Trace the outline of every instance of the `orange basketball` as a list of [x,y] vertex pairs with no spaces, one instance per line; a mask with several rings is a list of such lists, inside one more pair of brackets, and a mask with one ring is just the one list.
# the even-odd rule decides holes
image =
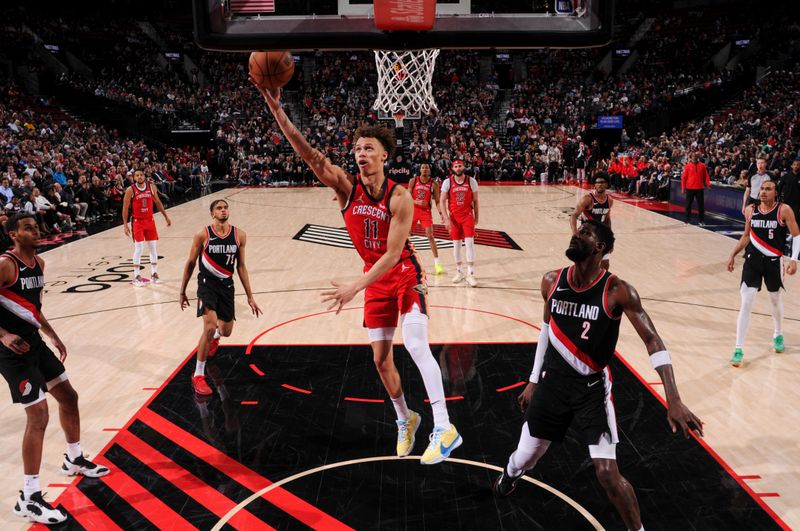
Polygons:
[[249,72],[257,83],[264,88],[272,90],[282,87],[288,83],[293,75],[295,67],[293,57],[289,51],[259,51],[250,53],[249,62]]

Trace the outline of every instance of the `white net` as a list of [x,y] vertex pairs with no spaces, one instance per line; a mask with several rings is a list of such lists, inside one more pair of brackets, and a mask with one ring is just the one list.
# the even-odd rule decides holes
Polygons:
[[378,80],[378,95],[373,106],[374,109],[394,114],[402,111],[407,115],[420,113],[425,114],[432,110],[438,110],[435,103],[432,92],[432,81],[436,59],[439,55],[440,49],[429,49],[425,50],[393,51],[374,50]]

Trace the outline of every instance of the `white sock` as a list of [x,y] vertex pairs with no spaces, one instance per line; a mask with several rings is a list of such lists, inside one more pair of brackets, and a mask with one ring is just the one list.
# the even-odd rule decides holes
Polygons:
[[468,263],[468,274],[470,275],[474,275],[474,269],[473,265],[469,265]]
[[410,354],[422,377],[426,392],[431,403],[434,419],[434,426],[449,429],[450,422],[446,404],[442,380],[442,374],[439,365],[434,358],[428,342],[428,317],[421,312],[415,303],[410,312],[403,316],[403,340],[406,348]]
[[435,265],[439,265],[440,261],[439,263],[439,259],[438,257],[434,257],[434,261]]
[[196,366],[195,372],[194,375],[197,376],[205,376],[205,371],[204,373],[206,362],[204,361],[199,361],[198,359]]
[[782,324],[784,312],[784,306],[782,298],[782,292],[779,290],[775,292],[768,292],[772,303],[772,314],[774,326],[774,338],[778,336],[782,335]]
[[749,326],[751,314],[755,296],[757,292],[756,288],[748,287],[743,283],[740,290],[741,296],[741,305],[737,322],[736,344],[736,348],[739,349],[743,348],[745,337]]
[[35,474],[36,475],[24,475],[23,494],[24,499],[26,500],[30,499],[30,496],[35,493],[41,491],[39,475]]
[[643,525],[637,530],[635,531],[644,531],[644,527]]
[[409,410],[406,403],[405,399],[404,394],[401,393],[397,398],[391,398],[392,403],[396,412],[398,420],[407,421],[410,417]]
[[221,333],[220,333],[219,329],[215,329],[215,332],[213,338],[216,339],[220,338],[221,337]]
[[67,456],[71,462],[78,457],[82,455],[82,452],[80,442],[76,442],[74,443],[67,443]]

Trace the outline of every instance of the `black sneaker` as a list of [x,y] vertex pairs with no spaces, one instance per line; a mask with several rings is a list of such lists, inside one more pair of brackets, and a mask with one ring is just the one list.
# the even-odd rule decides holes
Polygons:
[[20,491],[20,496],[13,509],[13,513],[17,516],[29,519],[29,521],[44,524],[56,524],[64,522],[67,518],[67,514],[59,508],[53,508],[43,497],[41,491],[32,494],[28,500],[25,500],[22,491]]
[[106,467],[95,464],[87,459],[82,454],[73,460],[70,460],[65,453],[63,463],[60,470],[63,475],[69,476],[82,475],[88,477],[95,478],[107,475],[111,471]]
[[493,485],[493,491],[496,496],[501,497],[506,497],[513,493],[519,480],[523,474],[513,477],[509,476],[505,470],[504,470],[502,474],[496,479]]

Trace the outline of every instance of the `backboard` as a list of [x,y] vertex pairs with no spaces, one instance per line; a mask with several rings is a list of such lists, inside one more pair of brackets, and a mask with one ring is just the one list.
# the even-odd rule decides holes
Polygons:
[[[381,31],[376,27],[372,0],[319,0],[312,2],[305,0],[193,0],[196,40],[202,48],[226,51],[246,51],[264,49],[288,49],[294,51],[323,50],[401,50],[434,48],[449,49],[468,49],[566,47],[586,47],[606,44],[611,38],[613,22],[613,0],[440,0],[436,2],[436,15],[433,27],[430,31]],[[423,0],[403,0],[397,4],[406,8]]]

